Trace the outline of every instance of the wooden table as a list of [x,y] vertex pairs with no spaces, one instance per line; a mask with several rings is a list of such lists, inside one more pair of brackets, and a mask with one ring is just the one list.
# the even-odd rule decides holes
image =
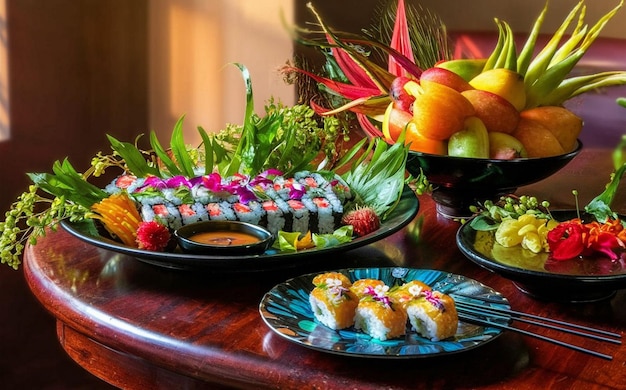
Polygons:
[[[543,302],[523,294],[511,282],[483,269],[466,259],[453,242],[459,223],[439,217],[429,196],[422,196],[418,217],[407,228],[375,244],[325,259],[311,266],[260,274],[226,276],[168,270],[145,264],[132,258],[91,246],[61,230],[48,236],[25,252],[24,271],[32,292],[57,319],[57,332],[60,343],[70,356],[88,371],[114,385],[128,389],[167,388],[215,388],[219,386],[242,388],[321,389],[331,388],[352,389],[408,388],[419,389],[449,388],[522,389],[553,388],[626,388],[626,346],[605,344],[545,330],[541,333],[613,355],[612,362],[509,331],[490,343],[462,353],[422,359],[390,360],[347,357],[307,349],[279,337],[264,324],[257,309],[261,298],[275,284],[304,273],[355,266],[379,266],[394,265],[447,271],[468,276],[496,289],[509,299],[513,309],[601,328],[622,334],[626,331],[626,291],[620,290],[610,300],[583,304]],[[555,206],[573,207],[572,189],[579,189],[581,202],[585,202],[602,190],[612,169],[608,150],[588,149],[553,177],[518,191],[550,199]],[[624,206],[624,196],[615,203]]]

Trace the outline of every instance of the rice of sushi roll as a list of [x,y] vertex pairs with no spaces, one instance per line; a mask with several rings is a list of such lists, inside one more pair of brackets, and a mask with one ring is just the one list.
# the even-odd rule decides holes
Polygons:
[[438,291],[428,290],[424,290],[421,298],[409,301],[406,305],[406,312],[413,331],[414,330],[423,337],[436,341],[442,340],[451,337],[455,335],[458,327],[458,315],[453,298]]
[[161,191],[166,202],[169,202],[177,206],[181,205],[183,202],[180,195],[178,194],[178,190],[175,188],[163,188]]
[[205,221],[209,220],[208,212],[204,204],[200,203],[201,202],[197,202],[192,205],[192,207],[196,214],[199,221]]
[[314,288],[309,295],[309,302],[314,316],[319,322],[333,330],[348,328],[354,324],[355,311],[359,301],[355,294],[350,290],[350,281],[346,276],[340,273],[331,272],[318,275],[313,279]]
[[354,327],[361,330],[373,338],[383,341],[389,339],[400,337],[406,334],[407,317],[407,313],[399,304],[393,303],[388,294],[388,285],[379,286],[366,288],[364,297],[360,299],[355,314],[354,322]]
[[195,202],[205,205],[210,203],[217,202],[221,200],[220,196],[203,185],[196,185],[191,189],[191,193]]
[[151,206],[155,205],[164,204],[168,202],[163,192],[155,189],[149,188],[145,189],[141,189],[137,191],[133,192],[132,197],[137,201],[143,206]]

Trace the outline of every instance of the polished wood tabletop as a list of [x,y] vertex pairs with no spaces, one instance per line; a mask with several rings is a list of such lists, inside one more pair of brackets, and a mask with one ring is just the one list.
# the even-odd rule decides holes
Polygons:
[[[303,266],[296,264],[269,272],[219,274],[208,272],[177,271],[146,264],[131,257],[95,247],[76,238],[61,229],[27,248],[24,258],[24,272],[32,292],[57,320],[57,332],[60,343],[70,356],[89,372],[118,387],[131,389],[164,388],[196,388],[365,389],[421,389],[454,388],[515,389],[557,388],[562,389],[626,388],[626,346],[603,343],[551,330],[537,330],[543,334],[613,356],[612,360],[603,359],[511,331],[482,346],[459,353],[411,359],[366,358],[331,354],[307,348],[278,336],[264,322],[259,313],[259,304],[264,294],[276,284],[305,273],[352,267],[398,266],[447,271],[477,280],[502,293],[509,301],[513,309],[603,329],[624,335],[626,331],[626,291],[620,289],[611,298],[591,303],[561,303],[533,298],[520,291],[512,282],[476,265],[464,257],[455,244],[455,236],[460,223],[437,215],[433,201],[426,195],[420,197],[419,214],[406,228],[376,243],[344,253],[333,254]],[[609,149],[585,149],[572,162],[552,177],[517,191],[549,200],[556,207],[574,207],[573,189],[578,189],[581,205],[603,190],[612,168]],[[620,195],[615,204],[616,211],[626,211],[625,197]],[[516,324],[519,329],[536,329],[527,324]]]

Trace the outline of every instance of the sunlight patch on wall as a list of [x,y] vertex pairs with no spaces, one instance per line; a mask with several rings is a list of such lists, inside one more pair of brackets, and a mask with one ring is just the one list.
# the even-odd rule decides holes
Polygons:
[[165,141],[179,116],[185,115],[184,131],[186,140],[191,144],[200,139],[195,127],[201,126],[208,131],[220,131],[228,123],[240,124],[243,119],[245,104],[245,86],[238,68],[228,64],[235,62],[244,64],[250,71],[253,83],[256,112],[262,110],[266,100],[273,96],[288,104],[293,104],[295,97],[294,89],[283,82],[276,69],[292,57],[292,43],[280,20],[280,13],[284,12],[288,21],[293,18],[293,0],[265,0],[260,8],[259,3],[245,0],[154,0],[149,2],[150,12],[150,125]]
[[9,104],[8,97],[8,85],[9,81],[8,72],[8,60],[7,56],[8,50],[6,6],[5,0],[0,0],[0,141],[8,140],[10,136]]

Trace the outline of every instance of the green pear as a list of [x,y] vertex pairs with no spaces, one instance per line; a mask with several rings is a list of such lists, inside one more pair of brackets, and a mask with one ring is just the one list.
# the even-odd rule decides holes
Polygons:
[[489,136],[486,127],[479,118],[473,116],[466,119],[464,123],[464,129],[453,134],[448,141],[448,156],[474,158],[489,158]]

